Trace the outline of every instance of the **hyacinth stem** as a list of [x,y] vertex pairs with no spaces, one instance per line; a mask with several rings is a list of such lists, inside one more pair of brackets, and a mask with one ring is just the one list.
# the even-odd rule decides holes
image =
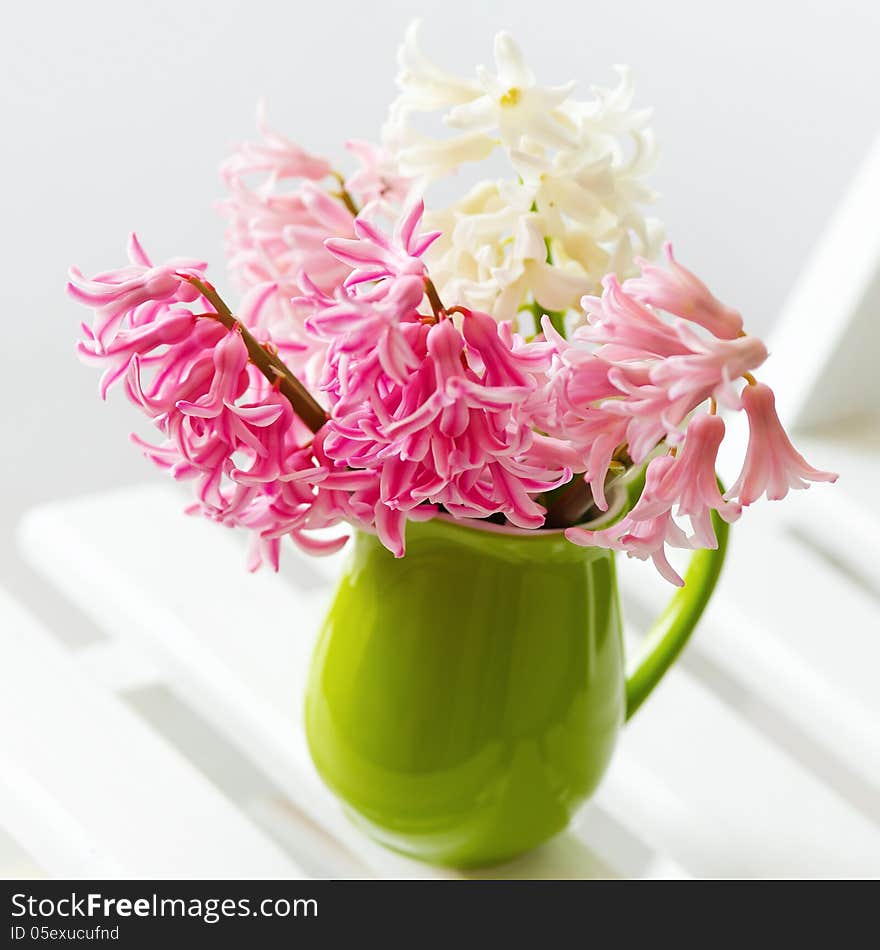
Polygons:
[[350,213],[356,218],[359,213],[359,209],[354,201],[352,196],[345,186],[345,179],[340,173],[333,171],[333,176],[338,182],[340,186],[340,190],[335,194],[342,202]]
[[[526,308],[531,310],[534,318],[536,335],[540,335],[543,331],[541,324],[543,316],[547,316],[555,330],[562,338],[566,338],[565,319],[565,312],[550,310],[542,306],[536,299]],[[553,265],[554,261],[552,250],[552,241],[550,237],[545,236],[544,241],[546,249],[546,264]],[[532,211],[538,212],[537,204],[533,202]]]
[[434,313],[434,317],[438,320],[447,313],[431,278],[425,277],[425,292]]
[[291,404],[296,414],[311,431],[317,433],[328,420],[325,412],[308,391],[278,357],[257,340],[243,324],[236,318],[211,284],[190,275],[182,274],[180,276],[197,289],[216,311],[216,318],[228,329],[240,332],[245,343],[250,361],[279,391]]
[[520,312],[527,311],[533,316],[535,331],[534,336],[542,334],[543,330],[541,323],[543,317],[547,316],[555,330],[564,338],[566,338],[565,315],[564,311],[557,311],[549,310],[541,306],[539,302],[533,300],[520,307]]
[[[583,521],[585,517],[595,506],[592,490],[582,475],[575,475],[568,483],[547,494],[544,501],[547,512],[544,527],[557,529],[573,526]],[[605,481],[605,493],[634,465],[625,446],[620,446],[614,453]]]
[[559,311],[544,310],[556,332],[564,339],[566,338],[565,315],[563,312]]
[[549,529],[555,529],[569,527],[581,521],[592,506],[594,502],[591,490],[589,486],[581,475],[575,475],[568,483],[548,495],[546,504],[547,512],[544,526]]

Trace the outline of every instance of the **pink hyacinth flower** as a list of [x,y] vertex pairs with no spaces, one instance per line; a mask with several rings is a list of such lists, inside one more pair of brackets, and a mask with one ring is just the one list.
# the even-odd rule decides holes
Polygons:
[[[682,319],[671,321],[628,292],[631,282],[621,285],[613,274],[604,279],[602,298],[586,297],[582,300],[590,322],[576,331],[573,343],[595,345],[591,355],[605,367],[604,374],[614,391],[597,404],[599,409],[626,420],[624,439],[630,456],[637,464],[647,458],[664,437],[674,445],[681,440],[680,426],[689,413],[710,397],[730,408],[739,409],[738,379],[763,363],[767,356],[766,347],[758,338],[744,335],[729,339],[716,337]],[[568,375],[575,380],[581,372],[601,381],[602,373],[586,359],[577,370],[569,359]],[[669,303],[684,311],[682,300],[658,294],[651,299],[654,304]],[[654,276],[639,288],[657,283]],[[700,297],[704,309],[710,304]]]
[[321,340],[337,343],[329,357],[332,362],[341,355],[364,358],[375,352],[382,370],[395,380],[401,381],[420,364],[407,339],[401,325],[419,321],[417,308],[424,297],[424,283],[420,277],[404,276],[374,290],[357,296],[340,293],[334,299],[325,295],[303,274],[301,281],[309,295],[294,299],[294,304],[301,307],[310,306],[313,314],[305,320],[306,329]]
[[332,169],[330,163],[325,159],[311,154],[270,127],[267,119],[265,103],[259,102],[257,112],[257,127],[262,137],[262,142],[243,142],[221,166],[221,175],[226,181],[238,179],[245,175],[260,173],[267,175],[265,189],[270,190],[279,180],[293,178],[319,180],[329,175]]
[[364,205],[379,202],[391,208],[403,206],[406,202],[412,183],[411,179],[401,176],[392,157],[385,149],[364,140],[350,140],[344,144],[346,149],[359,160],[361,167],[346,178],[345,187],[352,194]]
[[689,346],[689,353],[669,357],[651,368],[649,376],[652,383],[665,388],[671,401],[686,397],[696,406],[710,395],[729,408],[737,410],[740,406],[740,400],[733,383],[765,362],[769,353],[764,343],[756,336],[744,336],[731,340],[706,338],[687,326],[679,326],[679,335]]
[[535,426],[568,444],[577,461],[567,465],[574,471],[583,471],[596,505],[602,512],[609,508],[605,493],[605,482],[615,451],[625,442],[628,419],[599,407],[602,401],[621,394],[609,377],[612,365],[599,358],[594,351],[586,349],[561,337],[546,316],[542,320],[543,335],[555,356],[549,372],[544,373],[543,382],[530,399],[527,408]]
[[126,373],[134,357],[149,353],[160,347],[179,343],[191,334],[195,329],[197,318],[186,309],[172,311],[165,319],[128,330],[117,331],[113,339],[103,346],[87,325],[82,326],[86,339],[77,343],[77,351],[85,362],[93,361],[106,367],[99,384],[99,392],[102,399],[106,399],[109,388]]
[[699,412],[690,420],[683,444],[671,463],[666,464],[652,491],[651,500],[638,505],[638,520],[660,514],[677,505],[677,513],[690,517],[696,543],[705,548],[717,548],[717,542],[710,515],[714,509],[729,524],[741,517],[741,505],[723,499],[717,482],[716,463],[719,448],[725,433],[725,425],[720,416]]
[[608,362],[662,358],[688,353],[691,348],[681,338],[676,328],[626,292],[616,275],[612,274],[602,279],[603,291],[601,298],[589,296],[583,297],[581,303],[588,317],[588,323],[576,331],[575,339],[600,344],[598,355]]
[[737,498],[742,505],[748,506],[764,494],[770,500],[779,500],[785,497],[790,489],[803,489],[808,487],[808,483],[817,481],[834,482],[839,478],[836,473],[821,471],[809,465],[800,453],[795,449],[783,428],[775,409],[775,397],[771,388],[761,382],[744,388],[741,399],[749,420],[749,437],[744,465],[738,478],[725,495],[729,498]]
[[532,343],[527,346],[517,346],[517,338],[512,334],[509,324],[500,324],[490,315],[476,311],[469,311],[462,323],[462,333],[470,355],[474,356],[482,372],[483,384],[490,386],[525,386],[530,387],[534,385],[534,373],[543,371],[548,364],[553,347],[548,344]]
[[640,277],[628,279],[623,286],[626,292],[643,303],[668,312],[703,327],[720,339],[733,339],[743,332],[743,320],[739,312],[718,300],[698,277],[675,260],[671,243],[667,242],[664,246],[668,269],[640,258],[636,260],[642,272]]
[[[644,460],[663,437],[676,445],[681,439],[680,425],[690,412],[711,397],[734,410],[740,408],[740,397],[734,385],[738,378],[763,363],[767,355],[766,347],[759,339],[750,336],[728,341],[698,337],[693,334],[691,353],[645,363],[616,363],[609,369],[608,376],[622,395],[623,399],[609,399],[600,403],[601,409],[628,419],[626,435],[630,456],[638,463]],[[686,339],[692,335],[685,327],[681,333]]]
[[198,298],[198,292],[180,276],[181,272],[201,276],[207,267],[204,262],[182,258],[173,259],[159,266],[154,266],[140,244],[135,234],[131,234],[128,243],[129,266],[86,279],[76,267],[69,270],[68,293],[79,302],[94,309],[96,318],[89,334],[96,345],[104,346],[117,330],[125,317],[131,313],[130,326],[139,326],[153,321],[159,312],[164,312],[171,304],[179,302],[192,302]]
[[[499,512],[518,527],[541,527],[546,513],[532,496],[558,486],[572,475],[566,463],[578,458],[565,443],[532,432],[527,413],[518,415],[537,385],[535,374],[548,370],[552,354],[546,344],[523,344],[488,315],[467,312],[463,314],[461,332],[448,317],[427,325],[421,320],[400,324],[419,363],[414,371],[398,377],[383,371],[376,354],[377,340],[366,339],[352,351],[352,358],[334,362],[340,394],[334,397],[332,418],[325,428],[324,451],[340,464],[372,469],[378,474],[379,500],[387,511],[376,508],[376,527],[387,547],[402,554],[402,528],[405,518],[419,517],[426,505],[441,505],[456,518],[484,518]],[[345,335],[330,344],[331,360],[348,344]],[[391,287],[413,278],[386,278]]]
[[[337,524],[355,511],[355,504],[338,485],[322,493],[321,485],[331,471],[314,456],[311,432],[296,415],[292,405],[252,363],[239,324],[229,328],[211,311],[208,301],[168,263],[154,268],[136,241],[131,244],[132,265],[86,281],[77,279],[71,294],[96,308],[96,322],[104,332],[103,342],[90,327],[78,350],[90,361],[105,366],[101,392],[124,376],[127,394],[164,435],[159,446],[132,437],[150,459],[177,479],[194,481],[198,502],[190,509],[224,525],[245,527],[254,533],[249,567],[267,559],[276,569],[281,536],[288,536],[313,554],[337,548],[345,539],[315,539],[311,532]],[[196,300],[210,312],[195,315],[184,304]]]
[[627,527],[626,533],[619,537],[616,544],[630,556],[643,560],[651,559],[655,567],[664,579],[678,587],[684,586],[684,580],[669,562],[666,547],[687,548],[692,547],[683,530],[673,520],[671,511],[668,510],[653,518],[639,519],[631,518],[623,519]]
[[355,239],[331,238],[325,241],[326,248],[341,261],[354,269],[344,282],[348,286],[395,276],[425,276],[426,268],[420,257],[439,236],[440,232],[418,233],[424,211],[424,203],[420,200],[413,203],[396,222],[392,234],[387,235],[368,219],[370,208],[366,209],[359,214],[354,223]]
[[660,495],[662,481],[675,463],[673,457],[667,455],[652,460],[647,467],[645,485],[641,497],[632,511],[611,527],[593,531],[579,527],[568,528],[565,532],[566,539],[581,546],[595,546],[623,551],[629,556],[644,560],[650,558],[661,575],[676,586],[683,586],[684,581],[667,560],[666,547],[689,548],[694,546],[672,517],[672,507]]
[[329,161],[316,157],[267,127],[262,111],[257,119],[263,141],[243,144],[221,167],[221,175],[229,195],[219,205],[227,220],[226,242],[230,271],[245,294],[238,314],[243,323],[263,337],[268,336],[289,368],[312,384],[319,376],[324,347],[303,330],[302,319],[289,301],[302,291],[296,278],[303,269],[324,291],[333,292],[351,270],[326,251],[323,242],[330,236],[351,237],[354,216],[340,199],[317,183],[333,174]]

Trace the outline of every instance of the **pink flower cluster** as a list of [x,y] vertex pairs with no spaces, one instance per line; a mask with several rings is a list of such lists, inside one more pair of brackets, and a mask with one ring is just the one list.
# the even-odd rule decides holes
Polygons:
[[[713,513],[731,523],[758,497],[783,498],[789,489],[837,476],[812,468],[795,450],[777,419],[772,391],[751,375],[768,355],[762,341],[743,333],[741,315],[720,302],[667,251],[667,267],[642,261],[642,274],[621,284],[613,274],[605,278],[601,297],[583,298],[586,322],[566,341],[545,318],[543,335],[529,340],[485,313],[459,307],[444,309],[421,257],[438,235],[421,232],[422,202],[410,202],[387,232],[377,221],[388,213],[376,152],[369,151],[357,187],[374,201],[357,216],[348,215],[346,236],[313,218],[305,233],[289,223],[273,232],[295,247],[284,283],[261,280],[254,246],[238,262],[255,280],[247,296],[250,329],[233,317],[204,278],[205,264],[181,258],[156,267],[132,238],[129,266],[88,279],[73,269],[69,292],[96,314],[78,347],[83,358],[102,365],[101,394],[118,382],[164,436],[159,446],[140,442],[149,459],[197,488],[193,510],[225,525],[247,527],[253,534],[251,568],[266,560],[277,568],[280,542],[285,535],[314,554],[336,550],[346,537],[322,532],[343,522],[375,532],[394,555],[404,555],[406,522],[445,513],[459,519],[495,519],[519,529],[542,529],[560,491],[579,490],[600,512],[609,510],[608,485],[620,470],[645,467],[645,487],[633,508],[599,531],[565,520],[571,542],[617,549],[652,561],[670,582],[682,583],[668,560],[667,547],[714,547]],[[240,153],[232,177],[249,170],[305,178],[295,205],[343,209],[343,202],[309,185],[327,166],[271,135],[264,146]],[[723,496],[715,476],[716,460],[726,429],[718,405],[748,415],[750,437],[740,477]],[[297,335],[280,336],[257,319],[273,295],[303,319]],[[279,357],[302,353],[319,354],[313,386],[326,408],[326,416]],[[314,262],[316,275],[301,269]]]
[[[330,293],[346,278],[349,269],[325,249],[325,240],[330,236],[349,237],[353,234],[355,210],[350,203],[369,204],[393,211],[402,204],[410,184],[396,173],[383,149],[363,141],[349,141],[346,146],[361,166],[343,182],[336,181],[329,161],[310,154],[269,127],[261,107],[257,118],[262,141],[244,143],[221,165],[221,176],[229,195],[220,205],[227,219],[227,246],[230,268],[244,294],[239,311],[241,321],[264,336],[271,336],[290,369],[311,381],[320,370],[324,350],[303,330],[301,317],[290,301],[301,292],[300,275],[306,272],[313,284]],[[333,194],[334,187],[343,187],[350,200],[348,205]]]
[[499,513],[518,528],[538,528],[544,524],[545,510],[533,497],[569,481],[574,455],[566,443],[535,433],[530,415],[523,408],[538,388],[540,376],[549,369],[553,348],[543,343],[526,343],[487,314],[461,309],[459,324],[443,311],[429,316],[423,314],[427,274],[421,255],[438,235],[418,233],[423,208],[419,201],[406,212],[390,236],[365,219],[357,220],[355,240],[329,239],[326,247],[353,269],[343,286],[332,297],[315,288],[298,302],[314,311],[305,326],[329,345],[322,387],[331,407],[323,449],[340,467],[370,470],[380,490],[376,526],[383,541],[397,556],[404,553],[404,530],[406,519],[440,507],[457,518],[485,518]]
[[[808,481],[834,481],[837,475],[814,469],[794,450],[775,413],[772,391],[750,375],[768,356],[761,340],[743,333],[741,315],[716,299],[696,276],[680,265],[666,245],[667,269],[641,260],[642,275],[620,284],[613,274],[605,278],[602,298],[583,298],[587,321],[567,342],[545,320],[544,330],[555,346],[558,361],[546,387],[539,424],[549,433],[565,438],[582,451],[582,466],[599,509],[607,510],[604,487],[612,461],[622,446],[634,465],[647,464],[644,490],[635,507],[613,526],[594,532],[572,525],[565,534],[574,543],[615,548],[641,558],[652,558],[660,573],[675,584],[683,583],[667,559],[666,547],[716,547],[712,511],[729,523],[737,519],[743,508],[766,492],[769,498],[783,498],[789,488],[805,488]],[[741,475],[723,497],[716,482],[716,461],[726,426],[714,407],[719,403],[733,411],[746,409],[751,435]],[[690,415],[710,399],[710,411]],[[743,377],[749,381],[741,393],[737,381]],[[678,521],[689,521],[690,535]],[[657,456],[660,445],[669,449]]]
[[100,385],[102,396],[116,382],[122,381],[128,398],[149,417],[165,438],[156,446],[133,437],[150,459],[175,477],[195,482],[197,503],[190,509],[225,525],[246,527],[254,533],[249,566],[255,569],[265,557],[277,569],[281,537],[288,535],[309,552],[324,553],[337,549],[346,537],[327,539],[312,536],[313,531],[337,524],[348,515],[348,490],[358,488],[356,477],[348,477],[338,492],[307,427],[296,416],[290,402],[252,365],[240,327],[223,323],[191,279],[203,280],[205,267],[197,262],[175,260],[154,268],[134,236],[129,247],[130,266],[88,279],[72,269],[69,293],[95,310],[94,326],[84,326],[85,339],[77,347],[83,359],[106,367]]

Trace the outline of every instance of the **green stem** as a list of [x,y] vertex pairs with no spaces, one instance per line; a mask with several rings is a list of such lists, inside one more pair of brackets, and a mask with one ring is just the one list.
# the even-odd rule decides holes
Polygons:
[[561,336],[565,339],[565,313],[561,311],[554,311],[544,308],[537,300],[533,300],[528,303],[520,307],[520,311],[529,311],[533,316],[535,328],[535,336],[543,332],[541,322],[543,316],[548,316],[552,325]]
[[552,311],[544,310],[543,312],[548,316],[553,327],[564,339],[566,335],[565,326],[565,314],[560,311]]

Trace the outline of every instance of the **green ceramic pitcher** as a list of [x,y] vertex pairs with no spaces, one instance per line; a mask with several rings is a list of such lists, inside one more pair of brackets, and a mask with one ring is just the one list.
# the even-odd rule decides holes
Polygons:
[[371,534],[359,533],[315,651],[306,698],[306,728],[311,755],[323,780],[342,800],[354,820],[384,845],[428,862],[463,867],[500,862],[528,850],[559,832],[597,785],[611,757],[618,733],[680,652],[709,599],[722,565],[728,528],[716,518],[719,548],[693,554],[685,581],[654,628],[632,673],[625,677],[620,614],[613,552],[569,544],[560,531],[510,532],[491,527],[470,527],[442,517],[407,526],[407,556],[397,561]]

